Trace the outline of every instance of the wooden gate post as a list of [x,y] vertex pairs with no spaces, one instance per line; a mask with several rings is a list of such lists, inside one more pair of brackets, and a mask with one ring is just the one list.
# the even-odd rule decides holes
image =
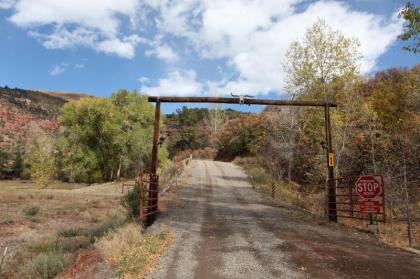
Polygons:
[[328,187],[327,191],[328,197],[328,216],[330,221],[334,222],[338,222],[337,216],[336,193],[334,182],[334,155],[332,145],[331,125],[330,118],[329,104],[327,103],[325,106],[325,126],[326,138],[327,150],[326,159],[328,171],[327,183]]
[[[156,103],[155,112],[154,129],[152,147],[151,165],[150,178],[149,189],[152,192],[149,192],[150,199],[148,201],[148,208],[150,209],[157,210],[158,200],[158,182],[157,177],[158,155],[158,148],[157,143],[159,136],[160,114],[160,103],[159,99]],[[147,215],[147,225],[151,225],[155,219],[155,214]]]

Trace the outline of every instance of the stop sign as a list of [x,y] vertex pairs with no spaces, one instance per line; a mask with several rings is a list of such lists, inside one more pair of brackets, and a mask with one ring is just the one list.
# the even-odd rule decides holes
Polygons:
[[367,199],[372,199],[376,197],[380,194],[382,193],[382,185],[374,176],[366,175],[365,176],[361,176],[357,179],[356,184],[356,191],[362,198]]

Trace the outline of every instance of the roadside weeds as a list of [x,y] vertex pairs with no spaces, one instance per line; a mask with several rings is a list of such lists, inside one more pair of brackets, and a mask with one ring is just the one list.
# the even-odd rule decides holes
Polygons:
[[167,231],[146,235],[142,234],[139,225],[132,222],[120,228],[116,231],[108,234],[104,237],[96,241],[95,246],[104,255],[105,259],[115,270],[115,275],[119,278],[143,278],[147,273],[151,271],[156,260],[163,252],[168,245],[172,242],[173,236],[171,232]]

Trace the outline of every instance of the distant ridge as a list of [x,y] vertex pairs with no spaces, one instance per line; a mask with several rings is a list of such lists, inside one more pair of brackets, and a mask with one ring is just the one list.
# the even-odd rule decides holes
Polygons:
[[67,102],[67,100],[51,95],[35,91],[23,89],[15,88],[4,87],[0,87],[0,104],[5,108],[16,110],[16,109],[21,113],[30,114],[35,117],[40,118],[51,118],[57,116],[60,108]]
[[38,126],[43,131],[56,132],[59,126],[57,119],[60,110],[65,103],[76,101],[83,97],[89,97],[89,94],[46,90],[31,90],[15,88],[4,87],[0,87],[0,151],[5,151],[22,152],[30,134],[28,132]]
[[37,92],[48,95],[53,96],[69,101],[76,101],[84,97],[92,97],[92,96],[85,93],[80,92],[70,92],[54,90],[39,90],[35,89],[33,90],[29,90],[32,91]]
[[84,97],[93,97],[85,93],[77,93],[54,90],[35,90],[15,88],[11,88],[7,87],[0,87],[0,103],[17,108],[31,114],[35,114],[39,117],[47,117],[56,116],[60,108],[68,101],[76,101]]

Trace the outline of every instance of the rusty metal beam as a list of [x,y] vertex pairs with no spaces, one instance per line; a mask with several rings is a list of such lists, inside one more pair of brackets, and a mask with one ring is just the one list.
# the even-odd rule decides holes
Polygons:
[[[149,102],[153,102],[160,103],[158,102],[173,103],[221,103],[232,104],[265,105],[271,105],[294,106],[307,106],[324,107],[327,105],[330,107],[337,107],[337,104],[332,102],[316,101],[308,101],[286,100],[260,99],[247,98],[239,99],[240,98],[220,97],[167,97],[149,96],[148,99]],[[241,99],[243,102],[240,102]]]

